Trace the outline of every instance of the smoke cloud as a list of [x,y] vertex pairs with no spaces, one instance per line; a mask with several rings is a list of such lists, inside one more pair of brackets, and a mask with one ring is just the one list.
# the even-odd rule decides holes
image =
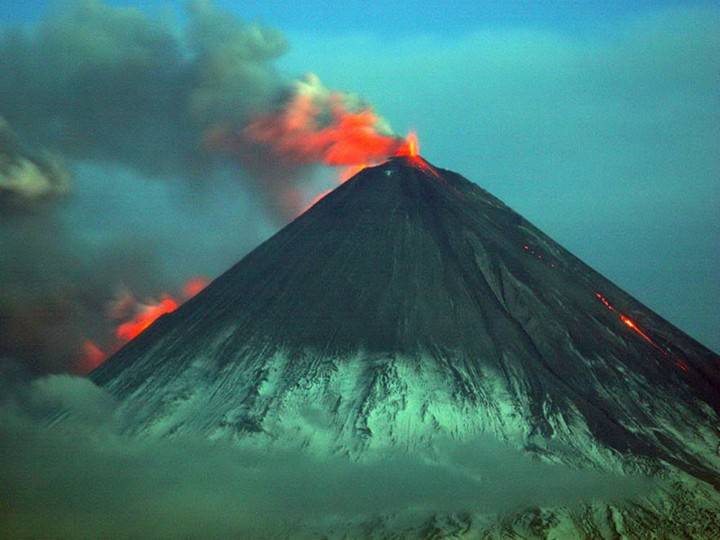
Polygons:
[[[348,150],[348,139],[338,142],[337,114],[364,122],[344,128],[363,144],[376,132],[388,144],[395,143],[383,121],[358,99],[325,89],[316,77],[310,83],[292,83],[280,75],[273,64],[289,48],[285,37],[275,29],[244,22],[204,0],[189,1],[182,22],[171,17],[152,17],[137,9],[109,6],[98,0],[80,0],[58,3],[43,21],[28,26],[0,28],[0,203],[0,354],[22,359],[37,372],[87,372],[119,345],[115,326],[131,323],[133,332],[147,312],[156,313],[169,294],[178,299],[184,282],[196,275],[215,276],[249,248],[308,205],[314,164],[339,162],[326,156]],[[313,92],[314,113],[303,120],[327,137],[322,149],[301,156],[288,140],[299,135],[281,122],[296,114],[296,104],[308,95]],[[135,300],[122,319],[112,307],[122,295]],[[281,149],[271,138],[286,131]],[[237,139],[220,133],[249,134]]]
[[24,210],[37,204],[42,201],[61,196],[68,192],[70,181],[70,175],[59,158],[46,152],[33,156],[23,151],[14,132],[6,121],[0,116],[0,209],[6,212]]
[[[247,446],[233,446],[192,439],[129,439],[118,432],[113,415],[112,399],[86,379],[57,375],[14,384],[15,391],[5,396],[0,407],[0,434],[4,442],[0,469],[3,536],[18,537],[94,537],[273,538],[304,530],[308,536],[355,530],[360,535],[363,526],[379,515],[386,516],[385,528],[396,533],[405,527],[422,525],[438,513],[471,514],[509,513],[536,505],[567,505],[601,499],[622,500],[643,493],[653,486],[648,480],[572,470],[566,466],[540,463],[487,437],[467,443],[445,443],[435,457],[428,454],[387,453],[356,462],[340,457],[312,455],[299,450],[279,448],[270,453]],[[64,410],[65,420],[51,428],[46,421]]]
[[[136,169],[145,175],[190,178],[196,182],[212,181],[217,151],[231,149],[246,171],[237,175],[268,197],[271,207],[276,201],[285,204],[289,182],[303,183],[302,167],[314,164],[345,165],[366,162],[364,154],[376,160],[388,156],[398,143],[386,123],[356,97],[324,88],[315,75],[294,84],[280,77],[273,64],[289,47],[282,33],[274,29],[243,22],[205,0],[189,1],[183,25],[151,18],[138,9],[110,7],[97,0],[78,0],[60,5],[45,21],[30,29],[7,29],[0,40],[0,60],[7,74],[0,83],[0,110],[25,138],[68,157],[107,161]],[[277,171],[285,171],[283,183],[271,180]],[[231,137],[236,132],[247,136]]]
[[282,83],[270,63],[286,50],[286,42],[279,32],[259,26],[247,25],[213,7],[208,1],[194,1],[188,5],[186,26],[178,32],[170,23],[151,18],[136,9],[111,7],[95,0],[82,0],[62,4],[40,24],[30,29],[8,29],[4,33],[0,47],[0,60],[5,68],[5,75],[0,83],[0,102],[7,118],[27,139],[41,143],[67,156],[116,162],[153,175],[206,175],[208,157],[202,151],[200,134],[207,125],[218,120],[243,121],[248,115],[269,105]]

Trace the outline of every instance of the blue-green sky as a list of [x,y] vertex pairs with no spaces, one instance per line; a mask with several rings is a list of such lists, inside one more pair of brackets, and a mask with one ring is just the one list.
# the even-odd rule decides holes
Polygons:
[[[400,134],[417,129],[424,157],[439,166],[459,172],[495,194],[596,269],[701,342],[720,351],[720,99],[720,7],[717,2],[639,1],[614,0],[605,2],[498,1],[494,2],[354,2],[217,2],[247,21],[258,21],[284,32],[290,49],[275,62],[282,75],[290,79],[313,71],[330,87],[361,94]],[[213,249],[224,251],[211,273],[241,256],[277,225],[262,225],[262,211],[252,214],[253,198],[241,193],[214,203],[223,209],[195,222],[179,218],[172,204],[151,203],[159,238],[170,238],[178,225],[192,238],[208,232]],[[0,21],[9,24],[37,22],[47,10],[48,3],[9,1],[0,6]],[[127,208],[143,208],[141,182],[126,190],[118,179],[113,200],[129,200],[113,218],[113,207],[103,202],[106,220],[129,221]],[[113,1],[112,5],[135,6],[162,18],[182,3]],[[90,189],[83,195],[86,206],[94,206]],[[218,218],[242,228],[228,229]]]

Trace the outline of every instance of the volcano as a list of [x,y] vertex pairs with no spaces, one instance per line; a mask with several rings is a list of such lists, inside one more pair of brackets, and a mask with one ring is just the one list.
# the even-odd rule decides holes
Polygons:
[[[177,310],[162,317],[93,372],[90,377],[117,398],[129,433],[168,436],[199,434],[213,440],[253,440],[271,447],[283,441],[302,447],[327,446],[354,457],[374,449],[399,448],[411,451],[446,436],[461,440],[481,433],[490,434],[541,459],[604,471],[641,473],[685,482],[685,520],[682,537],[701,513],[707,528],[720,523],[687,497],[702,490],[716,505],[720,479],[720,459],[716,452],[720,438],[720,358],[593,270],[492,195],[456,173],[436,168],[419,157],[395,157],[380,165],[364,169],[273,236]],[[665,511],[624,509],[626,522],[646,523]]]

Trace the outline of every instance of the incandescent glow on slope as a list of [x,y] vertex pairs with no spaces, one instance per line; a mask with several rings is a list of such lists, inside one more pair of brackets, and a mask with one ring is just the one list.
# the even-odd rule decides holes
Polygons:
[[669,358],[673,358],[676,366],[680,369],[686,372],[689,370],[688,364],[686,362],[672,354],[656,343],[636,322],[626,315],[618,311],[609,301],[606,297],[599,292],[595,293],[596,298],[612,312],[618,315],[620,321],[631,330],[658,351],[664,356]]
[[105,361],[109,355],[114,353],[123,345],[136,337],[149,327],[161,316],[175,311],[183,302],[195,296],[207,286],[208,280],[203,277],[197,276],[188,280],[182,287],[182,298],[177,298],[167,293],[163,294],[159,301],[151,300],[139,302],[130,293],[124,296],[123,301],[128,311],[120,317],[114,317],[125,321],[117,325],[114,334],[114,343],[106,344],[102,347],[90,339],[83,341],[82,354],[78,364],[78,369],[82,374],[93,370]]

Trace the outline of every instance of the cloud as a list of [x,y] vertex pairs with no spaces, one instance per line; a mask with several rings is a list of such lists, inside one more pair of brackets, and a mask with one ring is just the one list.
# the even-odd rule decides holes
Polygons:
[[7,122],[0,115],[0,209],[6,212],[11,211],[21,211],[33,206],[40,201],[56,198],[66,194],[69,190],[70,174],[65,168],[60,158],[46,152],[34,157],[22,149],[15,134]]
[[[0,496],[4,511],[2,530],[10,536],[81,538],[91,536],[111,537],[268,538],[304,530],[308,535],[349,530],[361,531],[360,527],[379,515],[387,516],[385,527],[418,526],[438,513],[468,512],[482,514],[506,513],[535,505],[567,504],[606,498],[621,500],[647,491],[652,485],[644,479],[573,470],[561,465],[544,464],[486,437],[464,443],[446,441],[434,455],[404,452],[379,454],[356,461],[333,455],[313,455],[294,448],[257,449],[249,445],[228,445],[190,438],[170,439],[131,439],[120,434],[113,414],[112,399],[86,379],[57,375],[11,385],[15,391],[4,394],[0,408],[0,435],[4,441],[0,477],[4,488]],[[55,418],[60,410],[66,413],[62,423],[48,426],[48,418]]]

